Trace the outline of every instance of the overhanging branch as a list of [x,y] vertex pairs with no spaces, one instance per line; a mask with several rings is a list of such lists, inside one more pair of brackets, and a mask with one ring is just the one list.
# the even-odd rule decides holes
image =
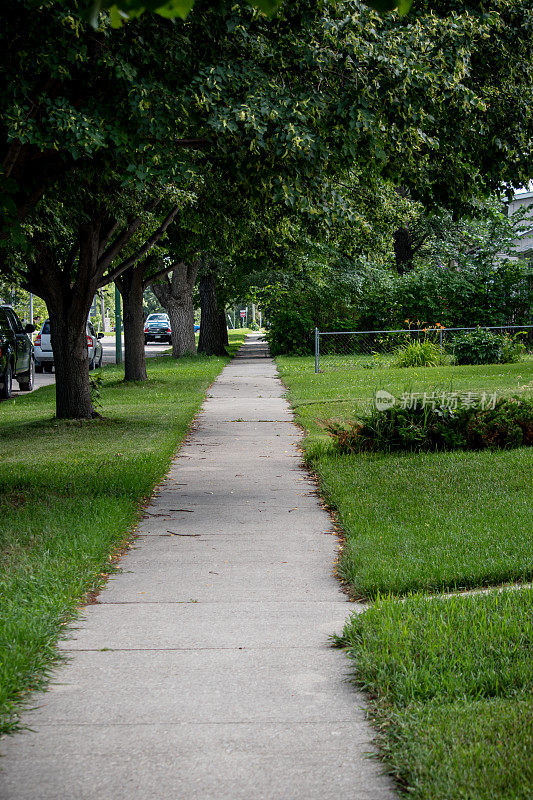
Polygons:
[[120,276],[126,270],[144,257],[158,242],[174,219],[180,209],[176,203],[171,209],[162,223],[143,245],[131,256],[126,259],[113,270],[102,277],[98,285],[98,289],[110,283]]
[[166,267],[147,277],[145,279],[142,286],[149,286],[159,278],[164,276],[175,269],[175,268],[181,264],[187,263],[190,259],[186,257],[181,259],[178,261],[174,261],[170,266]]
[[[140,227],[143,221],[142,215],[138,215],[132,219],[98,260],[99,271],[103,274],[124,247],[131,239]],[[154,210],[161,201],[160,197],[150,203],[145,209],[146,213]]]

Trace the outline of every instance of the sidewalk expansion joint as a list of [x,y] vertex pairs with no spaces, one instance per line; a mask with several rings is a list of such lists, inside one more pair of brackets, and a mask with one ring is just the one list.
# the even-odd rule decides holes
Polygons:
[[213,605],[218,606],[224,604],[238,605],[265,604],[271,605],[276,604],[286,605],[288,601],[292,604],[302,604],[309,605],[313,604],[338,603],[349,604],[350,609],[357,608],[358,605],[369,605],[364,603],[359,603],[355,601],[350,602],[345,595],[340,595],[339,600],[322,600],[318,599],[308,600],[305,599],[299,600],[298,599],[286,601],[255,599],[257,598],[230,600],[186,600],[182,601],[176,600],[149,600],[127,601],[111,601],[99,600],[91,604],[94,606],[109,606],[122,605],[136,607],[141,607],[145,605]]
[[40,728],[89,727],[99,728],[122,727],[153,727],[212,726],[217,725],[221,726],[234,725],[250,726],[255,725],[263,727],[267,725],[278,726],[286,725],[291,728],[302,725],[323,726],[337,726],[341,724],[357,724],[358,720],[352,715],[345,718],[340,717],[334,720],[308,720],[302,721],[280,720],[262,720],[255,718],[248,720],[232,720],[232,719],[216,721],[182,721],[176,722],[172,721],[160,722],[82,722],[70,723],[66,722],[48,723],[41,723]]
[[[98,653],[117,652],[185,652],[208,651],[247,651],[280,650],[318,650],[316,645],[292,645],[237,646],[219,647],[203,647],[199,646],[195,647],[140,647],[136,648],[120,647],[88,648],[62,648],[60,652],[72,654],[83,652],[94,652]],[[334,648],[328,643],[324,643],[318,646],[319,650],[329,651]]]

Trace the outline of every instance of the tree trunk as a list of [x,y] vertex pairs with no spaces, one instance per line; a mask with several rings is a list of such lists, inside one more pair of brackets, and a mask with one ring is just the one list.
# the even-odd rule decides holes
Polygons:
[[406,226],[397,229],[393,235],[393,242],[397,273],[401,275],[405,274],[408,270],[412,269],[414,256],[415,254],[410,229]]
[[227,333],[225,322],[221,323],[221,317],[216,294],[216,277],[214,272],[208,272],[201,277],[199,287],[201,311],[201,321],[198,352],[216,356],[227,355],[225,348],[225,337]]
[[196,261],[189,264],[180,263],[175,265],[170,278],[166,277],[152,284],[154,293],[161,304],[168,311],[172,332],[172,356],[176,358],[196,353],[196,346],[194,330],[194,310],[192,296],[199,265]]
[[125,381],[146,381],[147,377],[144,336],[143,291],[143,279],[144,265],[140,264],[127,269],[116,281],[123,300],[124,335],[125,345]]
[[219,317],[220,335],[221,339],[226,347],[229,345],[229,341],[227,324],[225,311],[223,309],[219,311]]
[[170,324],[172,331],[172,355],[175,359],[187,355],[193,355],[196,351],[196,345],[194,333],[194,311],[192,301],[192,296],[185,298],[185,302],[181,303],[170,302],[167,308],[170,320]]
[[51,341],[54,358],[56,390],[56,418],[61,419],[89,419],[95,416],[90,393],[86,324],[90,304],[81,320],[76,318],[60,305],[51,304],[49,308]]
[[66,285],[62,271],[56,260],[54,251],[47,247],[41,248],[38,260],[40,282],[38,286],[39,294],[46,302],[50,320],[50,333],[54,360],[56,392],[56,416],[60,419],[89,419],[95,416],[90,393],[86,324],[95,289],[93,284],[87,277],[98,250],[98,239],[95,231],[88,226],[85,230],[80,245],[79,276],[84,286],[83,292],[79,284],[73,287]]

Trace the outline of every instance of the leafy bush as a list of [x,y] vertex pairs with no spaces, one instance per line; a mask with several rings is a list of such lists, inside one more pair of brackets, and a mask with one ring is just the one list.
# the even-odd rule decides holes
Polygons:
[[370,280],[366,281],[358,301],[359,318],[357,328],[378,330],[403,327],[404,319],[438,320],[447,328],[477,325],[484,326],[494,326],[510,324],[528,324],[531,317],[531,287],[527,265],[511,261],[479,263],[469,265],[436,267],[427,264],[402,275],[396,275],[390,271],[376,267]]
[[439,345],[433,342],[428,340],[424,341],[417,341],[411,342],[397,349],[394,354],[395,360],[395,364],[400,367],[436,366],[442,363],[443,359],[443,352]]
[[522,356],[526,354],[526,346],[524,341],[525,335],[524,332],[513,335],[504,334],[503,338],[501,363],[515,363],[521,360]]
[[432,450],[502,448],[533,444],[533,398],[503,398],[496,401],[494,408],[483,408],[478,405],[467,405],[457,409],[424,407],[406,408],[396,405],[382,411],[375,410],[365,419],[346,424],[332,420],[324,422],[324,427],[335,440],[338,450],[344,454],[366,451],[411,451]]
[[453,349],[456,363],[462,365],[472,365],[515,362],[519,360],[525,349],[524,343],[520,340],[519,335],[511,336],[507,334],[499,334],[479,328],[476,330],[467,332],[453,339]]
[[313,334],[314,327],[312,318],[306,312],[298,314],[292,310],[282,308],[278,310],[271,319],[269,329],[266,335],[271,354],[275,356],[282,354],[305,355],[312,352],[314,339]]

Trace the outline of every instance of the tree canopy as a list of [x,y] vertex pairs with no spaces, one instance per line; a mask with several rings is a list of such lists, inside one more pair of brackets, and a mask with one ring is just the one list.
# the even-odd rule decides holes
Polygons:
[[[90,21],[96,27],[98,23],[98,14],[105,9],[109,10],[111,24],[115,27],[119,27],[127,20],[140,17],[145,11],[153,12],[165,18],[177,18],[186,19],[194,5],[195,0],[167,0],[163,3],[159,0],[95,0],[87,10]],[[386,12],[396,10],[403,16],[408,12],[413,0],[362,0],[366,5],[380,12]],[[260,10],[268,17],[272,16],[284,0],[246,0],[250,5]]]
[[[488,8],[473,0],[418,0],[408,15],[380,14],[356,0],[286,0],[270,20],[255,7],[197,0],[185,20],[174,23],[160,14],[145,14],[116,29],[108,12],[99,13],[96,29],[84,21],[85,0],[5,0],[0,38],[0,68],[3,78],[0,125],[2,232],[5,247],[17,250],[22,271],[30,269],[33,259],[20,257],[22,247],[48,249],[57,242],[57,226],[38,223],[55,202],[64,240],[55,252],[64,253],[70,267],[59,270],[70,293],[86,260],[82,252],[98,227],[100,247],[113,248],[115,263],[99,275],[98,284],[112,276],[120,259],[122,222],[129,225],[127,209],[141,197],[151,204],[166,193],[196,197],[197,240],[213,240],[211,221],[230,202],[243,223],[223,227],[229,241],[210,241],[211,255],[235,250],[242,228],[263,215],[266,227],[281,214],[302,218],[295,228],[316,224],[334,229],[349,221],[363,230],[366,214],[363,208],[381,184],[406,192],[413,202],[456,210],[500,187],[527,183],[533,172],[531,142],[533,137],[531,0],[494,0]],[[226,218],[240,219],[230,208]],[[70,195],[68,205],[56,197]]]
[[22,219],[60,174],[82,163],[102,174],[109,169],[123,172],[125,186],[165,178],[183,182],[218,159],[224,181],[237,180],[245,190],[266,189],[273,198],[315,213],[324,175],[356,165],[365,175],[382,174],[409,187],[427,201],[452,204],[502,185],[526,183],[532,173],[532,32],[529,0],[495,0],[486,12],[481,3],[452,0],[421,0],[407,17],[380,16],[357,2],[286,2],[271,21],[247,6],[213,7],[205,0],[199,0],[185,21],[178,24],[150,15],[114,31],[103,16],[96,31],[79,21],[80,0],[63,0],[44,10],[39,0],[9,0],[4,4],[0,59],[4,80],[0,130],[4,178],[2,197],[5,211]]

